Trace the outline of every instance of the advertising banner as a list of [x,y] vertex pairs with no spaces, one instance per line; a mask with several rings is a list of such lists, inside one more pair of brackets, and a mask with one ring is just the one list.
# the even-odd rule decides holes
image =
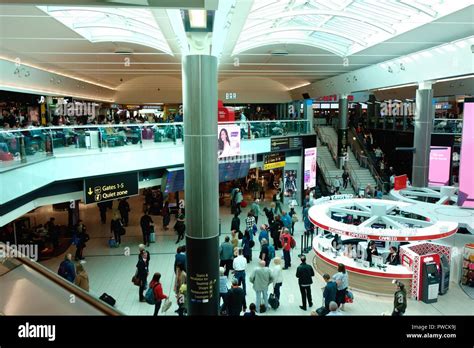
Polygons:
[[405,189],[407,186],[407,182],[408,178],[406,174],[405,175],[397,176],[395,176],[394,183],[394,189],[397,190]]
[[429,173],[429,177],[428,182],[429,186],[445,186],[449,185],[450,174],[451,160],[451,147],[431,146],[430,151]]
[[473,177],[474,169],[474,162],[473,158],[474,150],[474,98],[466,98],[464,105],[463,128],[461,148],[460,161],[459,187],[458,202],[459,206],[467,208],[474,208],[474,181]]
[[296,182],[297,178],[297,171],[295,170],[287,170],[285,171],[284,184],[284,195],[288,197],[293,198],[297,191],[297,186]]
[[226,124],[228,125],[218,125],[218,157],[220,158],[240,155],[240,138],[241,140],[240,126],[238,125]]
[[317,148],[309,148],[305,149],[304,166],[304,189],[310,189],[316,186],[316,170],[317,164],[316,166],[317,156]]

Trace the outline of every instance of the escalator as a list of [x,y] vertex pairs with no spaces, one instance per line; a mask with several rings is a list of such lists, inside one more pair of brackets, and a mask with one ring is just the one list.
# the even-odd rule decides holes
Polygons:
[[26,257],[16,254],[16,250],[0,242],[0,315],[91,315],[98,316],[102,315],[115,316],[124,314],[49,270],[40,264]]
[[315,187],[316,194],[316,198],[319,198],[325,196],[329,196],[330,194],[329,185],[325,181],[320,168],[318,164],[317,166],[316,177],[316,189]]

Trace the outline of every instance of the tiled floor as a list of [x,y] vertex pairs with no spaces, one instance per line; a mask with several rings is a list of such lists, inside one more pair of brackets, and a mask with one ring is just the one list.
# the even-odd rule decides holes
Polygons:
[[[129,226],[119,249],[110,249],[107,244],[109,237],[109,223],[101,225],[98,208],[94,205],[81,207],[81,216],[91,236],[84,253],[87,261],[85,267],[89,274],[91,291],[98,296],[105,291],[117,300],[116,308],[128,315],[151,315],[154,307],[138,301],[138,288],[131,283],[137,259],[137,246],[141,241],[141,233],[137,223],[141,215],[142,195],[129,199],[132,209]],[[474,302],[462,291],[458,285],[452,282],[448,293],[440,297],[437,303],[430,304],[409,300],[407,315],[474,315]],[[150,273],[159,271],[162,275],[162,283],[166,294],[171,295],[174,281],[173,263],[176,248],[174,231],[163,232],[160,227],[157,231],[157,240],[149,249],[151,254]],[[309,315],[310,311],[303,311],[299,309],[301,299],[297,280],[295,276],[298,259],[300,238],[303,227],[302,222],[297,222],[295,230],[295,239],[299,245],[292,252],[292,267],[283,273],[284,282],[281,291],[281,305],[277,311],[269,310],[264,315]],[[369,295],[354,290],[355,302],[346,306],[345,315],[391,315],[393,304],[393,298]],[[51,207],[42,207],[29,215],[39,223],[43,223],[51,216],[55,216],[57,223],[65,224],[67,220],[67,212],[53,212]],[[312,286],[314,309],[322,303],[322,293],[321,289],[324,285],[322,278],[317,273]],[[228,207],[221,208],[222,230],[221,241],[230,229],[231,215]],[[259,247],[257,242],[254,252],[253,261],[248,265],[247,277],[257,264]],[[43,263],[56,272],[61,258],[55,258]],[[247,303],[255,302],[255,294],[248,280]],[[166,315],[175,315],[174,311],[177,307],[173,297],[173,305]],[[156,226],[161,226],[161,216],[152,216]],[[310,252],[307,256],[309,262],[313,259],[315,253]],[[110,223],[111,211],[107,217]],[[299,207],[296,212],[301,216]],[[264,216],[260,221],[267,220]],[[75,248],[71,247],[71,253]]]

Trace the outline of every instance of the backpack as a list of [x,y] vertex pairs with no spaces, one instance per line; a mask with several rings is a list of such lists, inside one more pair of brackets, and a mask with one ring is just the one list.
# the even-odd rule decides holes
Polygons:
[[271,308],[275,310],[279,307],[280,304],[278,299],[276,298],[274,294],[270,294],[269,297],[268,302]]
[[269,259],[272,260],[275,256],[275,249],[273,245],[268,245],[268,249]]
[[156,304],[156,300],[154,292],[154,288],[158,285],[156,283],[154,287],[149,287],[147,290],[145,294],[145,299],[147,303],[151,305],[155,305]]
[[291,238],[290,241],[290,245],[292,249],[296,247],[296,242],[293,237],[289,237]]

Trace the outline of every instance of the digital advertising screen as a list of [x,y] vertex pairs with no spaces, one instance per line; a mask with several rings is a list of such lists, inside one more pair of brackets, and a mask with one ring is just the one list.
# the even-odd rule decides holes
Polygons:
[[295,170],[285,170],[284,185],[284,195],[288,197],[294,197],[297,191],[297,182],[296,184],[297,176],[297,171]]
[[474,148],[474,98],[465,98],[464,108],[463,125],[460,159],[459,186],[458,203],[459,206],[467,208],[474,208],[474,182],[473,178],[474,168],[474,162],[473,158]]
[[451,158],[451,147],[431,146],[430,151],[429,174],[428,182],[429,186],[444,186],[449,185],[450,178]]
[[221,158],[240,155],[240,150],[241,130],[239,125],[228,124],[224,125],[218,125],[218,157]]
[[312,188],[316,186],[316,174],[317,148],[308,148],[304,150],[304,190]]

